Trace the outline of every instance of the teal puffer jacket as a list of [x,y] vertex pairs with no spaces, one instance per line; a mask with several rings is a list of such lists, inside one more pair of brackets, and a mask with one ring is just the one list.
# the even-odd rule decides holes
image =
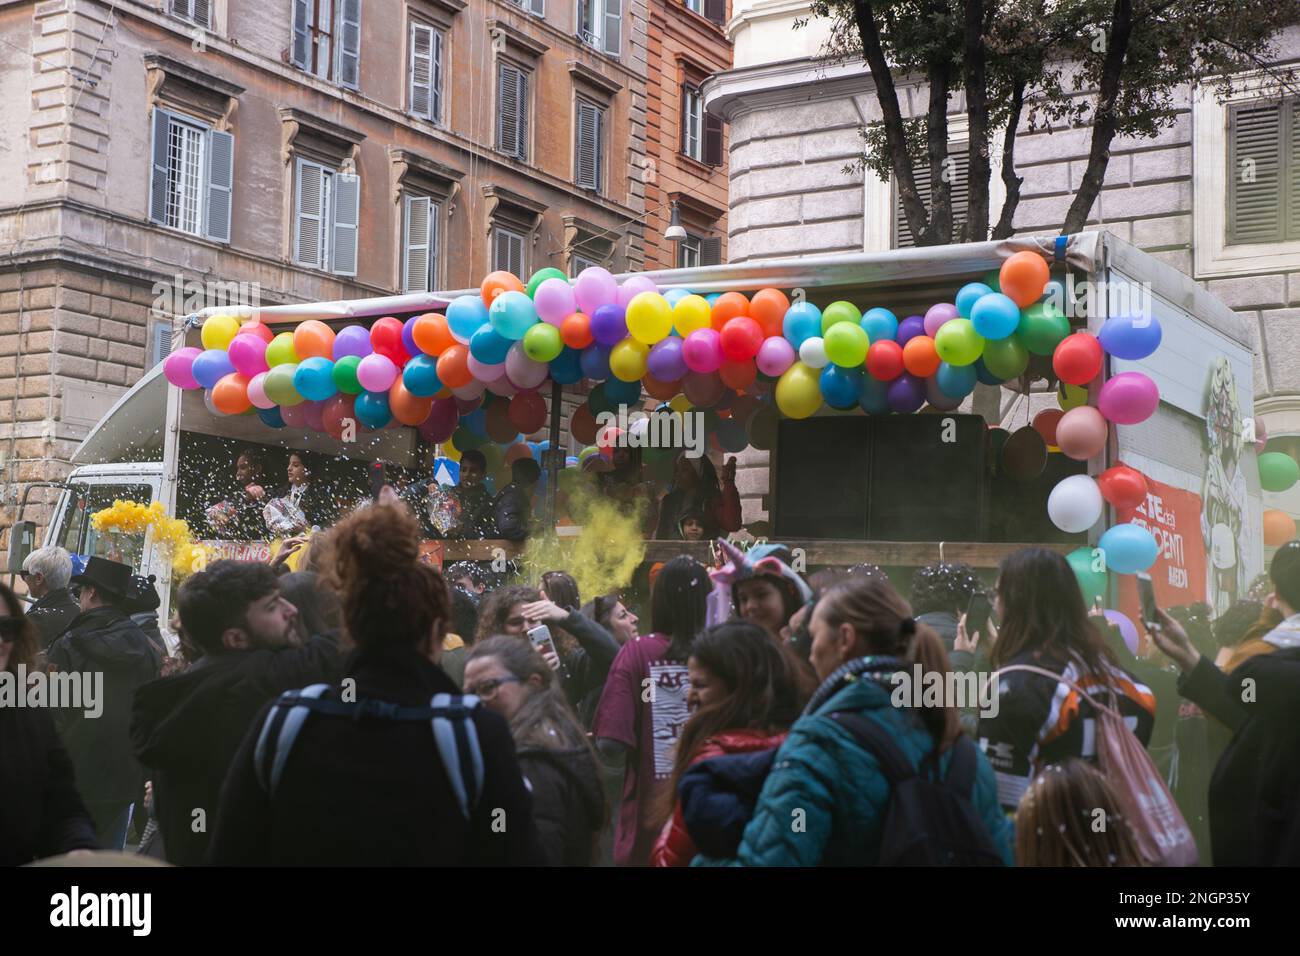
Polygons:
[[[870,678],[852,679],[834,691],[823,703],[806,713],[794,725],[777,755],[734,860],[695,858],[692,865],[791,866],[837,865],[848,866],[875,865],[879,858],[884,820],[888,810],[889,788],[876,759],[860,746],[849,730],[830,718],[834,712],[855,712],[883,724],[915,766],[932,749],[932,737],[904,711],[890,704],[890,684]],[[976,812],[984,822],[1008,865],[1013,863],[1011,823],[998,805],[994,772],[982,752],[977,754],[978,765],[972,799]],[[951,757],[949,752],[940,760],[946,775]]]

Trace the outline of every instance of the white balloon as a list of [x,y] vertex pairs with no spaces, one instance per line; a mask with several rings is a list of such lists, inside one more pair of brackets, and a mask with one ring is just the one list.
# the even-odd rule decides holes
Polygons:
[[825,350],[823,337],[810,337],[801,344],[799,350],[800,360],[806,365],[814,369],[824,368],[829,362]]
[[1073,475],[1062,480],[1053,489],[1049,496],[1047,507],[1049,517],[1055,526],[1068,533],[1077,533],[1085,531],[1092,527],[1102,515],[1104,501],[1095,480],[1087,475]]

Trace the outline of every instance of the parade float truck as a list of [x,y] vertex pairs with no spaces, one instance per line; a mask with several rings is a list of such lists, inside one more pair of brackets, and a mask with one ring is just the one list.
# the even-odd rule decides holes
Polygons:
[[[675,304],[674,289],[702,295],[781,289],[798,315],[828,316],[850,302],[872,344],[888,338],[904,345],[869,351],[863,367],[832,370],[820,344],[799,343],[793,369],[828,394],[810,403],[780,392],[787,374],[755,381],[742,436],[733,423],[724,442],[711,437],[711,453],[739,453],[748,525],[794,549],[802,569],[881,564],[905,592],[913,568],[940,560],[967,562],[989,577],[1006,553],[1033,543],[1067,553],[1086,590],[1136,619],[1135,562],[1146,567],[1163,607],[1206,600],[1219,611],[1243,592],[1264,561],[1253,408],[1252,338],[1243,320],[1179,271],[1105,232],[875,252],[829,255],[642,273]],[[240,448],[307,449],[362,488],[372,461],[427,471],[436,452],[415,427],[363,428],[347,443],[307,427],[270,428],[258,414],[220,415],[202,389],[169,387],[160,363],[122,397],[80,446],[45,537],[76,554],[110,553],[159,578],[165,622],[174,591],[171,561],[157,535],[97,534],[90,515],[118,500],[153,501],[197,528]],[[912,358],[943,344],[939,329],[990,291],[1009,258],[1037,255],[1051,270],[1042,305],[1024,307],[1016,332],[974,364],[978,382],[971,392],[970,370],[939,369],[931,379],[911,378]],[[261,308],[259,318],[275,334],[317,319],[335,330],[440,312],[479,289]],[[579,382],[547,382],[550,449],[542,459],[552,491],[566,454],[578,454],[565,419],[595,385],[584,366]],[[510,542],[437,542],[435,560],[482,559],[518,551]],[[647,541],[645,565],[686,552],[708,561],[707,542]],[[202,348],[200,328],[216,309],[176,319],[173,346]],[[269,557],[275,542],[211,542],[212,553],[257,559]],[[1107,415],[1076,414],[1055,446],[1057,419],[1080,406],[1099,408]],[[932,336],[935,346],[905,348],[906,334]],[[554,496],[538,503],[539,518],[555,521]],[[1062,383],[1094,360],[1078,386]],[[907,376],[887,366],[906,355]],[[845,374],[859,393],[844,398]],[[985,313],[983,330],[1002,320]]]

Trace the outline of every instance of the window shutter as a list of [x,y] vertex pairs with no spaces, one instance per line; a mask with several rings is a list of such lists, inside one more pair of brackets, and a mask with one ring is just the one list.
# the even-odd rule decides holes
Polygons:
[[621,8],[622,0],[605,0],[603,40],[603,52],[616,57],[621,54]]
[[1278,103],[1268,105],[1234,107],[1230,112],[1228,241],[1233,244],[1278,241],[1283,238],[1283,198],[1280,183],[1282,159],[1282,113]]
[[322,267],[320,243],[322,224],[322,166],[299,158],[297,169],[297,187],[295,201],[295,263],[316,268]]
[[443,47],[443,34],[435,30],[432,34],[431,79],[431,98],[430,119],[436,123],[441,123],[443,119],[442,106],[442,69]]
[[604,112],[597,109],[594,113],[595,166],[594,171],[594,188],[598,191],[602,188],[604,159],[603,154],[604,133],[603,128]]
[[205,28],[211,28],[211,10],[209,0],[192,0],[191,5],[191,18],[194,23]]
[[1290,100],[1289,133],[1288,137],[1289,145],[1286,157],[1287,178],[1288,182],[1286,198],[1287,204],[1287,230],[1286,239],[1291,240],[1300,239],[1300,99]]
[[524,258],[524,241],[523,237],[517,236],[510,236],[511,258],[511,267],[510,271],[517,276],[521,276],[525,273]]
[[436,290],[440,274],[438,268],[439,258],[440,222],[441,206],[431,200],[429,207],[429,235],[428,244],[429,254],[428,279],[429,291]]
[[314,10],[312,0],[293,0],[293,32],[291,60],[294,65],[302,69],[309,69],[311,58],[311,30]]
[[590,104],[579,102],[577,106],[576,169],[575,181],[577,186],[588,189],[599,189],[599,130],[600,112],[596,107]]
[[431,119],[433,98],[432,91],[434,65],[433,54],[434,32],[430,26],[413,22],[411,30],[410,95],[410,109],[413,115]]
[[[954,233],[965,222],[968,206],[968,166],[967,145],[963,143],[949,143],[948,154],[954,165],[954,180],[950,186],[950,196]],[[894,219],[894,248],[910,248],[916,246],[902,205],[901,196],[895,188]],[[933,198],[928,158],[914,164],[913,175],[918,193],[927,210],[931,208]]]
[[681,152],[689,155],[689,113],[690,105],[689,88],[684,84],[681,88],[680,107],[681,130],[680,132]]
[[361,0],[341,0],[338,29],[339,39],[337,47],[339,52],[338,75],[340,84],[355,89],[359,84],[359,63]]
[[510,256],[509,237],[504,230],[495,230],[494,237],[493,270],[498,271],[502,270],[509,271]]
[[206,234],[208,238],[221,242],[229,242],[231,237],[231,205],[233,178],[233,134],[214,130],[208,133],[207,163]]
[[172,328],[167,322],[159,321],[154,324],[152,348],[150,360],[150,368],[158,364],[170,354],[172,347]]
[[721,237],[709,237],[700,239],[699,252],[699,265],[704,266],[721,264]]
[[359,175],[340,175],[335,178],[332,227],[333,243],[333,256],[332,271],[339,275],[355,276],[357,272],[357,240],[359,217]]
[[403,287],[405,292],[429,292],[428,285],[430,254],[430,200],[426,197],[407,196],[406,201],[406,234]]
[[723,125],[720,118],[709,114],[704,114],[703,160],[708,166],[722,166],[723,144]]
[[704,17],[717,25],[723,25],[726,19],[726,0],[704,0]]
[[498,151],[514,157],[519,151],[518,133],[519,117],[519,71],[504,62],[498,64],[497,117],[497,141]]
[[168,180],[170,114],[160,108],[154,107],[152,119],[152,142],[151,151],[152,163],[150,185],[149,219],[157,223],[165,223]]
[[518,81],[517,94],[517,130],[516,134],[517,148],[517,158],[526,162],[528,158],[528,111],[529,107],[528,88],[529,77],[527,73],[522,71],[516,71]]

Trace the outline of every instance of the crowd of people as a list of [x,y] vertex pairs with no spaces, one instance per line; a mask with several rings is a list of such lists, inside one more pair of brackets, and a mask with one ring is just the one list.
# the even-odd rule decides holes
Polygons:
[[[724,563],[712,568],[681,555],[656,570],[643,614],[630,594],[584,595],[562,568],[531,582],[489,580],[474,563],[439,569],[421,559],[422,519],[395,491],[311,539],[294,573],[275,563],[218,561],[185,580],[176,598],[174,655],[157,633],[157,589],[125,565],[95,557],[74,577],[67,552],[47,547],[29,555],[22,575],[35,602],[28,612],[11,589],[0,587],[0,672],[102,672],[103,715],[93,719],[78,709],[0,708],[0,858],[8,864],[98,848],[128,849],[178,865],[907,865],[1138,866],[1177,862],[1253,865],[1300,864],[1300,541],[1281,548],[1271,562],[1268,594],[1210,621],[1207,608],[1159,610],[1140,657],[1084,598],[1066,559],[1038,547],[1011,553],[999,567],[988,622],[968,629],[967,610],[985,585],[970,567],[945,562],[915,571],[907,600],[878,566],[799,574],[788,548],[720,546]],[[898,693],[901,684],[972,673],[996,690],[996,703]],[[671,505],[712,532],[726,516],[716,502]],[[1122,770],[1115,755],[1157,768],[1157,783]],[[1187,845],[1172,848],[1150,838],[1161,827]],[[1169,794],[1174,820],[1150,818]]]

